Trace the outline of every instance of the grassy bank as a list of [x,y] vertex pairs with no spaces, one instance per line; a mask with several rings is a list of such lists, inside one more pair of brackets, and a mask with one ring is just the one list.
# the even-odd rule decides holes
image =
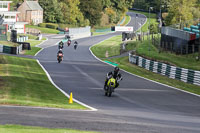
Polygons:
[[10,46],[15,47],[16,47],[20,45],[18,43],[14,43],[9,41],[0,41],[0,45]]
[[[177,55],[173,53],[169,52],[164,52],[164,51],[159,53],[159,51],[155,46],[150,43],[150,46],[148,40],[146,40],[141,43],[142,42],[132,42],[128,43],[127,48],[127,50],[131,50],[135,49],[137,54],[141,56],[148,57],[150,59],[151,59],[166,63],[179,67],[190,69],[196,70],[200,70],[200,61],[196,61],[195,57],[199,54],[195,53],[197,54],[181,55]],[[150,48],[150,51],[147,49]]]
[[43,33],[44,35],[44,33],[49,34],[57,34],[60,32],[57,30],[48,28],[44,28],[32,25],[26,25],[27,28],[31,28],[40,30],[42,34]]
[[98,132],[90,131],[83,131],[79,130],[65,129],[54,129],[50,128],[34,127],[28,126],[12,125],[0,125],[0,132],[3,133],[96,133]]
[[91,47],[91,49],[95,55],[99,57],[100,58],[105,58],[107,54],[109,57],[112,56],[119,55],[120,53],[120,44],[122,43],[121,39],[121,35],[119,35],[104,41],[98,44],[93,47]]
[[68,104],[68,98],[67,98],[58,90],[51,83],[48,79],[45,73],[42,69],[34,59],[22,58],[10,56],[0,55],[0,78],[1,82],[0,91],[0,104],[4,104],[25,105],[35,106],[50,107],[66,108],[75,109],[85,109],[85,107],[81,106],[80,105],[76,103],[72,104]]
[[[127,71],[140,76],[169,85],[190,92],[197,94],[200,94],[200,86],[198,86],[191,84],[186,83],[175,79],[171,79],[165,76],[160,75],[144,69],[132,64],[128,62],[128,57],[120,57],[122,58],[118,58],[106,59],[106,60],[119,64],[119,67]],[[190,55],[188,57],[182,56],[178,56],[173,54],[167,53],[163,53],[159,54],[157,49],[156,48],[156,47],[151,44],[150,45],[150,50],[148,53],[148,45],[149,45],[148,41],[144,41],[144,43],[134,42],[129,43],[127,47],[128,50],[136,49],[136,52],[144,56],[146,56],[154,58],[158,58],[158,59],[163,61],[167,61],[166,59],[170,60],[168,61],[173,61],[174,65],[178,61],[177,65],[182,65],[195,68],[200,69],[200,64],[196,62],[190,58],[189,59]],[[99,59],[100,57],[103,61],[105,57],[105,51],[108,51],[109,54],[113,49],[108,49],[109,45],[110,40],[111,41],[113,46],[115,46],[115,48],[118,52],[116,50],[115,53],[119,53],[119,40],[118,42],[115,38],[117,37],[113,37],[92,47],[91,50]],[[113,55],[108,55],[111,56]]]

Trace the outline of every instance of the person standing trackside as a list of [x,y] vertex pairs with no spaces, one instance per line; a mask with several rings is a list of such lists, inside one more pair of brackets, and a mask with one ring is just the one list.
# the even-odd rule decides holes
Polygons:
[[74,48],[76,51],[78,44],[78,42],[76,40],[74,43]]

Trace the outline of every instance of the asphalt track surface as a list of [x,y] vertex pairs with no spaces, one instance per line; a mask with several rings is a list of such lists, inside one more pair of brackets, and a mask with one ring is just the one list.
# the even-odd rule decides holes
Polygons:
[[[98,60],[93,56],[89,50],[90,46],[121,33],[114,33],[105,35],[78,39],[77,40],[79,44],[77,50],[73,50],[73,46],[64,46],[64,60],[59,64],[56,59],[57,46],[52,46],[61,39],[59,36],[48,36],[50,39],[40,46],[44,48],[36,57],[48,72],[56,85],[58,86],[67,93],[73,92],[74,98],[88,105],[98,109],[98,111],[81,111],[73,110],[51,109],[39,108],[23,107],[1,106],[0,109],[0,124],[18,124],[34,126],[39,126],[53,128],[70,128],[74,129],[100,131],[107,133],[200,133],[200,97],[196,96],[177,90],[173,88],[156,83],[150,81],[130,74],[123,71],[121,71],[123,79],[120,83],[120,85],[113,94],[112,97],[108,97],[104,96],[103,88],[105,77],[107,72],[113,70],[113,67]],[[139,15],[138,21],[142,22],[140,19],[145,19],[143,16]],[[133,18],[128,25],[134,25],[134,19]],[[131,13],[132,19],[136,14]]]

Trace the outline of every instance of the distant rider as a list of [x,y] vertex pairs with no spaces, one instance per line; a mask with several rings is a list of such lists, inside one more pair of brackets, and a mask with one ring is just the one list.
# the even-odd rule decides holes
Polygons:
[[106,85],[107,85],[109,79],[113,77],[116,81],[116,86],[115,87],[116,89],[119,85],[119,83],[122,79],[122,77],[119,71],[119,68],[117,67],[115,67],[113,73],[112,71],[107,73],[106,80],[105,79],[104,89],[106,89]]
[[74,43],[74,48],[76,51],[78,44],[78,42],[76,40]]
[[58,59],[60,55],[61,56],[63,60],[63,55],[64,57],[62,49],[58,49],[60,50],[57,52],[57,57]]
[[63,49],[64,45],[65,44],[61,41],[60,40],[58,47],[60,48],[58,49]]
[[67,42],[68,46],[70,46],[71,42],[70,38]]

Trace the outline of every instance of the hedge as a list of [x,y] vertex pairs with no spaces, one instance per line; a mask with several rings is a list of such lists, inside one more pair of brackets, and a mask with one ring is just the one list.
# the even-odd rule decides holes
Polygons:
[[45,28],[57,29],[58,25],[59,24],[47,23],[41,23],[37,26]]

